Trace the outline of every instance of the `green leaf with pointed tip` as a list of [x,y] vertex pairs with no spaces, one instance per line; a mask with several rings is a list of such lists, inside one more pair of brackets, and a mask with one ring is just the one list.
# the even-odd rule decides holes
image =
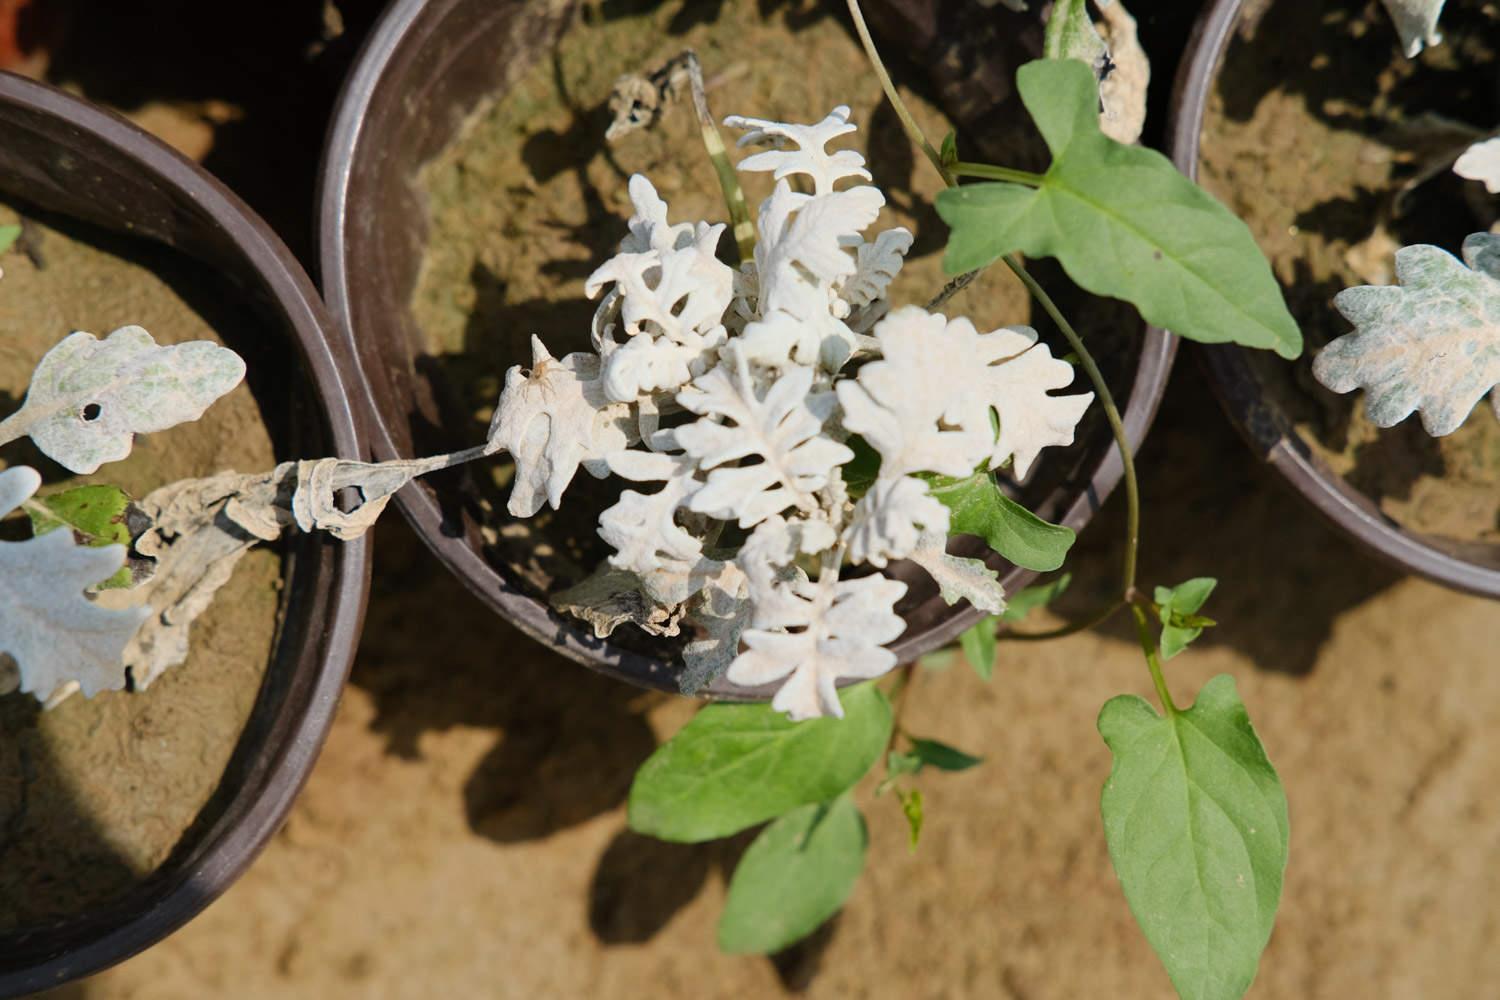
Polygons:
[[791,811],[764,829],[743,855],[731,879],[727,901],[718,925],[718,943],[722,951],[739,954],[769,954],[783,949],[812,933],[843,906],[864,866],[868,837],[863,817],[847,795],[830,803],[805,805]]
[[[126,517],[132,503],[131,497],[117,487],[106,485],[87,485],[36,498],[35,502],[42,510],[27,508],[34,536],[40,536],[63,527],[71,529],[77,543],[92,547],[103,547],[118,544],[130,547],[132,540]],[[127,564],[106,580],[97,585],[97,589],[119,589],[131,586],[135,581],[131,566]]]
[[946,477],[929,477],[930,493],[951,509],[949,534],[971,534],[983,538],[992,549],[1017,566],[1044,572],[1057,569],[1063,563],[1076,535],[1071,529],[1046,522],[1005,495],[989,472],[977,472],[961,479]]
[[845,718],[823,718],[794,724],[767,704],[723,704],[707,706],[645,762],[637,773],[629,795],[628,824],[635,831],[673,842],[698,842],[725,837],[809,803],[830,801],[854,785],[880,757],[888,743],[892,722],[890,704],[875,684],[867,682],[840,692]]
[[997,616],[986,616],[959,636],[960,647],[966,660],[983,680],[988,681],[992,678],[997,649],[996,630]]
[[1101,710],[1098,727],[1113,756],[1113,768],[1100,800],[1108,848],[1130,908],[1183,1000],[1236,1000],[1249,988],[1274,924],[1288,853],[1288,817],[1285,793],[1228,675],[1211,679],[1191,708],[1164,719],[1141,697],[1130,695],[1113,698]]
[[1300,355],[1302,339],[1268,263],[1245,224],[1153,150],[1117,143],[1099,131],[1097,84],[1089,69],[1074,59],[1033,61],[1019,68],[1018,89],[1052,153],[1054,160],[1037,188],[1005,182],[970,184],[944,191],[937,197],[937,210],[951,229],[944,267],[952,275],[982,267],[1011,252],[1058,259],[1069,276],[1085,290],[1130,301],[1148,321],[1194,340],[1273,349],[1287,359]]
[[962,771],[982,763],[982,758],[973,756],[937,740],[914,738],[911,741],[913,754],[917,757],[922,765],[934,767],[946,771]]
[[958,162],[958,155],[956,147],[956,131],[950,130],[944,137],[940,147],[939,158],[945,167]]
[[1212,620],[1197,615],[1218,582],[1213,578],[1202,577],[1189,580],[1172,588],[1155,587],[1154,597],[1162,627],[1160,649],[1162,660],[1171,660],[1201,635],[1204,627],[1214,624]]
[[8,252],[16,243],[22,232],[22,226],[15,224],[0,225],[0,253]]

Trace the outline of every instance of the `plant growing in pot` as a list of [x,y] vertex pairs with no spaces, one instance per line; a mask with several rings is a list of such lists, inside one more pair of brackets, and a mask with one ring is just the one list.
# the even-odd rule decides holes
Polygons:
[[[1042,448],[1067,447],[1085,410],[1097,400],[1114,435],[1126,482],[1129,530],[1119,587],[1105,606],[1057,635],[1130,613],[1162,711],[1133,695],[1108,701],[1098,724],[1116,759],[1102,802],[1109,849],[1132,909],[1183,997],[1239,997],[1248,987],[1273,923],[1286,859],[1287,811],[1279,781],[1227,677],[1210,682],[1189,709],[1175,704],[1161,666],[1214,623],[1200,614],[1215,584],[1208,577],[1146,591],[1136,578],[1139,502],[1130,444],[1111,391],[1088,345],[1019,257],[1053,257],[1082,288],[1132,302],[1147,320],[1206,342],[1231,342],[1296,357],[1302,342],[1247,228],[1156,154],[1107,137],[1100,124],[1120,119],[1101,80],[1111,61],[1082,1],[1057,5],[1047,26],[1047,58],[1020,68],[1017,89],[1052,155],[1045,173],[961,160],[955,136],[935,146],[923,136],[876,54],[856,2],[849,11],[895,114],[945,185],[936,207],[951,229],[945,263],[954,284],[926,306],[889,304],[911,234],[900,229],[869,232],[885,200],[860,154],[828,145],[855,130],[846,106],[809,125],[733,116],[723,121],[759,150],[738,164],[739,173],[770,172],[776,183],[752,219],[691,56],[629,86],[616,123],[649,120],[673,90],[687,91],[724,197],[726,223],[677,221],[645,176],[630,179],[631,215],[618,253],[593,269],[585,287],[601,300],[590,323],[591,348],[557,356],[536,336],[531,363],[507,371],[486,450],[513,458],[508,510],[517,519],[567,507],[565,495],[580,469],[614,486],[597,528],[611,550],[586,580],[549,598],[606,636],[623,627],[690,635],[677,676],[684,690],[701,691],[721,676],[741,689],[774,688],[769,705],[708,705],[640,769],[630,797],[633,828],[674,842],[721,838],[768,822],[736,869],[718,938],[729,951],[774,952],[813,930],[843,904],[864,862],[865,825],[848,792],[881,761],[917,842],[924,816],[915,777],[925,769],[965,770],[979,761],[962,750],[901,730],[892,707],[918,675],[909,665],[887,690],[872,682],[900,659],[888,646],[906,627],[894,608],[909,584],[891,570],[903,559],[934,579],[944,600],[988,613],[964,641],[988,677],[1007,596],[983,561],[948,551],[953,536],[975,535],[1011,563],[1051,570],[1061,566],[1073,533],[1042,520],[1006,494],[998,474],[1023,478]],[[1061,360],[1025,326],[991,330],[933,311],[977,272],[999,260],[1037,300],[1071,349]],[[1014,613],[1058,590],[1014,594]],[[1093,391],[1055,394],[1073,384],[1076,364]],[[739,269],[721,260],[733,231]]]
[[[93,689],[125,680],[119,645],[136,636],[141,613],[109,608],[132,599],[124,586],[84,598],[95,583],[136,584],[151,565],[133,555],[117,575],[120,551],[83,545],[84,541],[124,541],[145,527],[113,488],[72,477],[108,460],[104,476],[139,496],[181,477],[274,463],[279,452],[363,451],[346,406],[342,362],[311,284],[271,232],[209,176],[127,122],[46,86],[0,74],[0,233],[5,243],[0,289],[0,408],[7,515],[0,533],[7,567],[0,653],[6,691],[23,682],[30,692],[0,696],[0,804],[8,862],[0,876],[0,995],[29,994],[97,970],[156,942],[214,900],[243,871],[279,825],[316,755],[355,645],[369,560],[364,542],[336,547],[298,538],[248,554],[181,651],[184,664],[143,682],[150,691],[67,698],[50,711],[41,702],[73,679]],[[203,378],[192,392],[170,364],[149,377],[178,383],[177,412],[130,405],[139,388],[97,381],[102,370],[147,371],[163,359],[185,364]],[[82,333],[48,356],[47,351],[69,329],[111,329],[123,316],[148,324],[165,343],[129,327],[101,341]],[[199,411],[227,389],[201,420],[130,444],[133,429],[159,429]],[[49,608],[100,629],[36,623]],[[254,369],[244,383],[231,345]],[[31,375],[45,354],[51,360],[34,384]]]
[[[1378,556],[1447,585],[1487,596],[1500,595],[1500,547],[1497,543],[1500,424],[1488,419],[1431,419],[1441,436],[1428,435],[1415,421],[1388,427],[1411,411],[1410,403],[1362,408],[1347,391],[1363,380],[1330,371],[1351,340],[1316,362],[1350,328],[1331,303],[1343,288],[1395,284],[1398,260],[1417,261],[1428,252],[1397,249],[1418,244],[1458,249],[1466,234],[1492,227],[1500,213],[1480,181],[1462,175],[1480,172],[1500,110],[1490,73],[1497,23],[1494,10],[1461,5],[1448,11],[1441,43],[1436,29],[1441,4],[1389,2],[1382,8],[1316,10],[1285,2],[1243,4],[1228,1],[1210,6],[1185,64],[1172,133],[1176,161],[1244,216],[1272,261],[1311,348],[1308,359],[1290,364],[1225,347],[1204,352],[1220,397],[1253,446],[1324,514]],[[1337,300],[1365,316],[1356,302],[1394,293],[1358,293]]]

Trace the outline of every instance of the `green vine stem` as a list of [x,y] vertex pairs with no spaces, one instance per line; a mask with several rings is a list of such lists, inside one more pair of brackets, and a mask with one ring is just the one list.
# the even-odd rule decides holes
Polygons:
[[[1122,568],[1120,596],[1102,611],[1082,622],[1065,626],[1050,633],[1011,634],[1012,638],[1038,639],[1056,637],[1082,631],[1110,619],[1122,606],[1135,600],[1140,530],[1140,499],[1138,479],[1129,440],[1119,409],[1090,351],[1047,292],[1026,269],[1017,254],[1002,258],[1007,266],[1059,328],[1094,387],[1121,458],[1127,503],[1127,536]],[[857,0],[847,2],[863,47],[911,142],[921,149],[949,187],[957,186],[957,175],[979,176],[1037,186],[1042,175],[990,165],[966,163],[945,164],[920,129],[897,92],[868,31]],[[1132,609],[1141,641],[1159,698],[1169,715],[1178,711],[1171,699],[1143,608],[1133,604]]]
[[754,252],[756,233],[734,165],[730,161],[720,132],[708,106],[700,62],[694,52],[688,50],[684,55],[690,83],[690,90],[704,146],[713,165],[729,213],[731,226],[741,261],[752,260]]

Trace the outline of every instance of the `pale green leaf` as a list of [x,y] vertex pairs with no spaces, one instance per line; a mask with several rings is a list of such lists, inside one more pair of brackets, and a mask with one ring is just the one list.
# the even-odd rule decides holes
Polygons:
[[794,724],[766,704],[727,704],[706,706],[678,733],[654,753],[638,771],[629,796],[628,819],[631,829],[672,842],[698,842],[728,836],[805,804],[829,801],[854,785],[880,757],[888,742],[893,720],[888,700],[872,682],[847,688],[840,694],[845,718],[823,718]]
[[1201,635],[1204,627],[1214,624],[1212,620],[1197,615],[1217,584],[1215,578],[1195,578],[1173,587],[1156,587],[1154,597],[1162,627],[1160,647],[1162,660],[1171,660]]
[[1108,54],[1107,47],[1089,16],[1086,0],[1057,0],[1049,16],[1044,37],[1044,56],[1049,59],[1074,59],[1084,62],[1096,75],[1104,65]]
[[13,247],[21,235],[22,227],[16,223],[7,225],[0,225],[0,253],[6,253]]
[[868,840],[864,819],[847,795],[827,804],[815,803],[794,809],[764,829],[743,855],[732,877],[725,908],[718,925],[718,944],[724,952],[746,954],[767,954],[782,950],[813,932],[843,906],[863,868]]
[[988,681],[992,677],[997,648],[996,631],[997,616],[986,616],[959,636],[960,647],[965,658],[983,680]]
[[897,798],[908,823],[909,835],[909,849],[915,851],[919,841],[925,818],[924,811],[924,801],[921,791],[916,788],[909,791],[897,791]]
[[1272,929],[1282,887],[1289,843],[1286,795],[1228,675],[1210,680],[1191,708],[1164,719],[1137,695],[1115,697],[1101,709],[1098,725],[1115,761],[1101,801],[1108,850],[1131,909],[1183,1000],[1236,1000],[1249,988]]
[[1357,329],[1330,342],[1315,358],[1313,375],[1331,390],[1342,393],[1364,388],[1366,413],[1377,427],[1391,427],[1418,410],[1425,430],[1434,437],[1451,433],[1463,423],[1478,401],[1500,383],[1500,235],[1477,233],[1464,240],[1462,262],[1437,246],[1421,245],[1402,248],[1394,255],[1398,286],[1362,286],[1341,291],[1334,299],[1335,306]]
[[940,193],[937,210],[952,229],[944,265],[952,275],[979,268],[1013,252],[1058,259],[1070,277],[1087,291],[1131,301],[1148,321],[1195,340],[1273,349],[1289,359],[1301,353],[1301,333],[1285,306],[1278,283],[1246,225],[1181,173],[1160,153],[1111,140],[1099,131],[1097,85],[1089,70],[1075,60],[1041,60],[1020,67],[1018,89],[1054,157],[1038,188],[1003,182],[966,185]]
[[1063,563],[1076,535],[1071,529],[1044,521],[1005,495],[991,475],[983,471],[964,478],[932,477],[930,493],[951,509],[949,533],[975,535],[984,539],[992,549],[1017,566],[1043,572],[1057,569]]

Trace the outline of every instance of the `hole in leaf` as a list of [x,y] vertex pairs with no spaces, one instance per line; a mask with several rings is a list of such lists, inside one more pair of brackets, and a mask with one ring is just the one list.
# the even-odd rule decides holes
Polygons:
[[102,413],[102,407],[97,403],[89,403],[83,407],[80,414],[82,419],[86,422],[92,422],[98,420]]

